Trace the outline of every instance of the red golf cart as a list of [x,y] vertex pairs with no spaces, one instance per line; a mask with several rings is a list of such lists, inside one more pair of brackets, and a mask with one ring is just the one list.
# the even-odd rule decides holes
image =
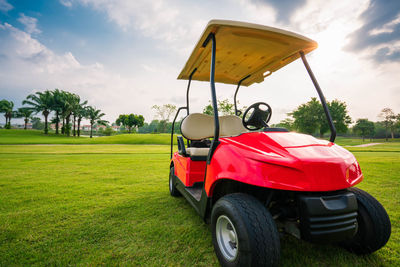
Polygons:
[[[362,181],[363,177],[359,164],[351,153],[334,143],[336,133],[334,124],[322,92],[307,62],[305,55],[318,47],[316,42],[298,34],[260,25],[231,21],[214,20],[209,22],[178,78],[188,80],[186,95],[186,106],[179,108],[173,122],[171,137],[171,156],[169,186],[171,196],[184,196],[204,220],[211,223],[213,242],[216,254],[222,266],[277,266],[280,256],[280,242],[279,233],[287,233],[311,242],[336,243],[353,252],[361,254],[372,253],[386,244],[390,236],[391,228],[389,217],[380,203],[370,195],[354,186]],[[248,107],[243,114],[237,109],[236,98],[240,87],[262,82],[266,77],[298,58],[301,58],[316,89],[324,109],[331,133],[330,141],[320,140],[312,136],[267,126],[273,110],[267,103],[258,102]],[[210,81],[211,97],[214,115],[190,113],[189,98],[191,80]],[[235,115],[218,116],[215,82],[237,85],[234,95]],[[181,110],[186,110],[187,115],[179,125],[182,136],[178,136],[178,151],[173,154],[173,135],[176,119]]]

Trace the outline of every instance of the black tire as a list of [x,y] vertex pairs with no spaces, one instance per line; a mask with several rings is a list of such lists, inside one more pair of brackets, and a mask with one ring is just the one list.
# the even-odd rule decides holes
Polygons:
[[175,186],[175,180],[174,171],[174,167],[172,167],[170,168],[169,181],[169,189],[171,196],[177,197],[182,195],[181,194],[177,189]]
[[348,189],[356,195],[358,206],[358,217],[357,215],[358,228],[357,232],[351,240],[346,241],[341,245],[348,250],[357,254],[367,254],[372,253],[381,248],[388,242],[391,232],[391,224],[387,213],[383,206],[373,197],[369,194],[362,190],[357,188]]
[[[211,218],[212,234],[214,249],[221,265],[224,266],[277,266],[280,258],[280,245],[279,234],[275,223],[269,211],[255,198],[249,195],[241,193],[235,193],[223,197],[217,201],[212,210]],[[224,246],[219,244],[223,238],[223,234],[217,228],[217,221],[226,220],[227,217],[234,227],[225,227],[236,235],[233,240],[238,240],[238,242],[228,242],[232,249],[236,248],[236,252],[227,257],[224,247],[228,247],[228,245]],[[220,234],[217,239],[217,230]],[[229,233],[227,236],[232,237]]]

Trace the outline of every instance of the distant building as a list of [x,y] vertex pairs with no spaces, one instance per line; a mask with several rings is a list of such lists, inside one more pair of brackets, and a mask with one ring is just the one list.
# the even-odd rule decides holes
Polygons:
[[111,130],[118,131],[116,132],[120,131],[120,126],[114,125],[110,127],[113,129]]
[[[53,123],[51,125],[50,123],[50,127],[52,130],[56,130],[56,125],[57,124]],[[59,128],[60,130],[62,126],[62,124],[61,123],[58,124]]]
[[91,125],[84,125],[80,128],[84,131],[90,131],[91,127]]
[[[20,129],[24,129],[25,128],[25,124],[13,124],[12,126],[11,124],[12,128]],[[27,125],[27,129],[32,129],[32,123],[28,123]]]
[[95,130],[96,131],[101,130],[99,129],[105,130],[107,127],[103,125],[96,125]]

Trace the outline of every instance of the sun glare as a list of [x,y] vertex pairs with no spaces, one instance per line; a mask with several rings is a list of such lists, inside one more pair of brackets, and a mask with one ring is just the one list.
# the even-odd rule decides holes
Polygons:
[[346,44],[347,29],[345,29],[345,25],[336,24],[336,25],[333,24],[323,31],[315,35],[314,40],[318,42],[318,47],[313,54],[313,62],[319,67],[324,68],[328,68],[333,64],[341,59],[344,53],[342,49]]

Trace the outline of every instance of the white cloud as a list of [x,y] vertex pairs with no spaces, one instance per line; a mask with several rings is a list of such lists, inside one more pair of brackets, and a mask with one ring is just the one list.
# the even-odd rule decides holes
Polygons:
[[369,32],[372,35],[378,35],[382,33],[390,33],[394,32],[396,25],[400,23],[400,12],[399,15],[393,20],[383,25],[382,26],[381,28],[373,29]]
[[[400,108],[400,103],[391,97],[392,88],[381,88],[382,94],[372,97],[375,101],[366,109],[359,101],[368,101],[376,91],[375,86],[377,80],[372,73],[378,72],[382,79],[396,83],[395,73],[399,68],[376,70],[374,65],[366,57],[366,52],[359,55],[343,51],[349,33],[363,25],[358,16],[368,7],[369,0],[357,0],[352,2],[322,1],[310,0],[295,12],[289,25],[277,21],[277,12],[270,6],[257,4],[250,0],[224,0],[217,3],[213,1],[204,1],[200,4],[193,2],[174,0],[169,1],[121,0],[78,0],[82,4],[106,13],[109,19],[127,33],[137,32],[158,42],[158,48],[177,55],[177,60],[165,62],[163,66],[158,63],[165,59],[153,59],[143,67],[146,79],[138,78],[135,84],[140,84],[148,90],[157,92],[153,102],[161,99],[172,102],[184,95],[186,82],[174,80],[198,39],[208,20],[216,18],[240,20],[283,28],[309,36],[319,42],[319,48],[308,57],[328,100],[336,98],[347,101],[351,115],[358,117],[363,114],[373,120],[384,104]],[[273,124],[286,117],[285,110],[291,110],[301,103],[308,101],[310,97],[316,95],[302,64],[298,62],[274,74],[261,84],[253,86],[251,95],[244,87],[239,94],[242,104],[248,105],[261,99],[267,99],[276,109]],[[192,107],[200,111],[209,97],[208,83],[193,83],[194,88],[191,92]],[[232,98],[233,88],[223,85],[217,85],[217,92],[221,98]],[[151,79],[156,74],[158,79]],[[274,92],[277,87],[282,89]],[[181,105],[185,103],[175,103]]]
[[58,1],[61,2],[59,3],[65,6],[70,8],[71,6],[72,8],[72,2],[69,0],[62,0]]
[[[89,100],[89,104],[101,109],[107,114],[106,119],[114,121],[119,112],[132,112],[132,106],[137,107],[141,110],[148,108],[145,104],[151,100],[143,101],[146,96],[146,92],[142,94],[140,100],[137,96],[137,90],[130,90],[135,83],[134,79],[127,78],[120,75],[109,70],[100,63],[96,63],[84,65],[70,52],[59,55],[41,43],[27,32],[18,29],[8,23],[0,24],[0,35],[2,39],[0,46],[0,55],[6,55],[0,59],[0,79],[2,83],[0,87],[2,91],[14,95],[14,100],[19,96],[20,100],[30,93],[36,91],[40,91],[57,88],[77,93],[84,99]],[[13,88],[10,92],[7,88]],[[149,112],[147,116],[149,119]]]
[[[111,23],[118,25],[125,35],[134,35],[137,40],[157,51],[157,58],[151,52],[139,56],[147,60],[139,62],[134,71],[130,72],[113,69],[103,63],[84,64],[70,52],[60,54],[53,51],[34,38],[29,30],[21,31],[8,24],[0,25],[0,32],[7,32],[9,36],[2,38],[7,42],[0,43],[0,78],[5,88],[17,88],[26,95],[33,89],[40,90],[58,88],[76,92],[106,113],[108,121],[114,121],[118,114],[131,112],[143,114],[147,121],[153,119],[152,104],[172,103],[180,106],[185,104],[186,81],[177,81],[176,78],[209,19],[231,19],[251,22],[282,28],[303,34],[318,41],[320,47],[307,57],[328,100],[337,98],[346,101],[353,118],[367,117],[372,120],[376,120],[376,114],[385,106],[391,106],[396,112],[400,112],[398,76],[400,66],[393,63],[376,67],[367,56],[368,52],[352,53],[343,49],[347,42],[347,35],[363,25],[358,16],[368,7],[368,0],[357,0],[352,2],[324,1],[309,0],[304,6],[295,12],[290,25],[276,22],[277,11],[266,5],[257,5],[250,0],[231,0],[194,2],[179,0],[164,1],[126,0],[59,0],[65,6],[69,7],[78,3],[106,14]],[[241,104],[248,106],[257,101],[265,101],[271,104],[274,110],[274,115],[271,122],[276,123],[285,117],[288,112],[317,94],[300,60],[269,76],[264,83],[241,89],[238,96]],[[208,82],[193,82],[190,94],[192,111],[201,111],[211,96]],[[226,85],[217,84],[218,97],[232,99],[235,87]],[[112,55],[123,60],[124,51],[117,51]],[[131,62],[133,67],[138,62]]]
[[0,0],[0,11],[2,11],[6,12],[14,8],[13,7],[13,6],[6,1],[8,0]]
[[37,24],[38,20],[35,18],[24,15],[26,14],[21,13],[19,18],[17,20],[25,26],[25,31],[29,33],[30,34],[38,34],[42,32],[37,28]]

